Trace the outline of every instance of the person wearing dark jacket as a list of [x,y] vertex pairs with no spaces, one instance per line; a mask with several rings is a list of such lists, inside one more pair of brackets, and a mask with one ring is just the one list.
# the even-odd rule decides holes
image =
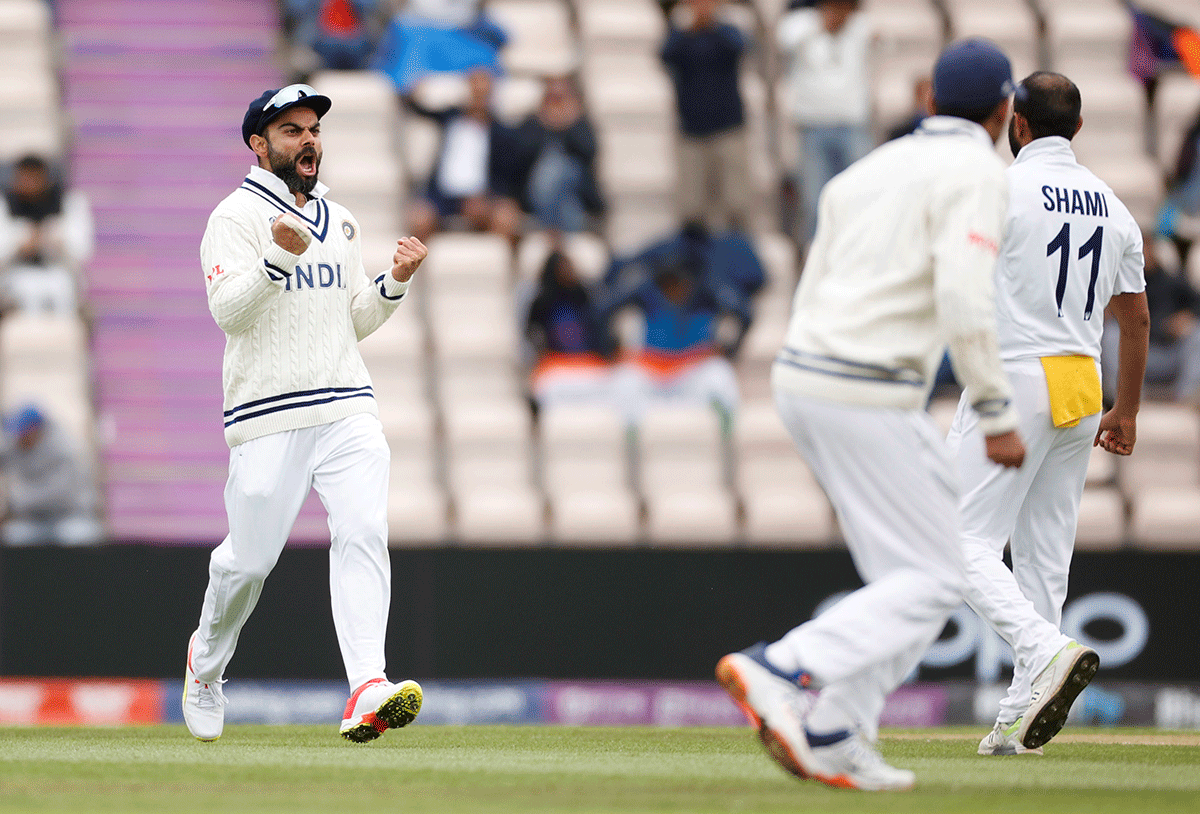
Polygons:
[[445,219],[460,218],[467,230],[488,231],[515,238],[519,224],[519,213],[509,197],[510,130],[494,116],[491,106],[492,78],[490,71],[480,68],[468,73],[469,98],[464,106],[438,110],[428,109],[408,95],[402,97],[408,110],[437,122],[441,130],[441,139],[425,195],[412,203],[408,216],[410,232],[423,242],[441,227]]
[[533,215],[541,227],[566,232],[582,231],[587,227],[589,217],[598,218],[604,213],[605,206],[595,174],[597,139],[573,82],[568,77],[550,77],[546,81],[543,99],[538,109],[512,131],[509,177],[509,190],[524,211]]
[[676,92],[679,124],[678,163],[679,169],[678,204],[682,221],[707,219],[711,227],[748,226],[751,195],[746,118],[739,86],[739,66],[749,44],[739,29],[717,19],[721,0],[686,0],[691,24],[683,28],[672,26],[659,54],[673,81]]
[[632,257],[614,260],[606,272],[604,284],[612,292],[633,290],[664,268],[681,267],[690,269],[692,274],[710,294],[719,313],[733,317],[736,324],[736,332],[719,340],[725,355],[733,355],[753,318],[753,297],[765,283],[765,272],[749,238],[745,233],[734,229],[712,233],[701,222],[692,220],[680,232],[650,246]]
[[608,327],[628,308],[640,313],[645,325],[640,348],[625,348],[613,376],[613,387],[618,406],[629,425],[635,425],[648,405],[664,400],[713,405],[727,423],[737,408],[740,393],[731,359],[751,319],[750,296],[762,283],[761,268],[750,249],[751,264],[741,250],[750,246],[735,232],[713,238],[698,224],[691,224],[684,231],[646,249],[632,258],[616,261],[606,274],[607,297],[599,305],[601,325]]
[[539,407],[567,402],[609,403],[612,397],[609,357],[612,349],[602,327],[591,291],[580,279],[569,257],[556,249],[547,258],[526,317],[525,332],[535,355],[530,381],[531,394]]

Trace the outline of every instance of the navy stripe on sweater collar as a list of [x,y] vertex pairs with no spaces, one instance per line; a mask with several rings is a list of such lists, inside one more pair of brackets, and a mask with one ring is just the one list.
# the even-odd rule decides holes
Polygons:
[[248,177],[243,182],[241,188],[259,196],[273,205],[282,212],[290,212],[299,218],[309,226],[309,230],[318,241],[323,242],[328,232],[329,222],[328,204],[321,198],[312,198],[316,206],[316,218],[311,218],[292,204],[281,198],[269,189]]

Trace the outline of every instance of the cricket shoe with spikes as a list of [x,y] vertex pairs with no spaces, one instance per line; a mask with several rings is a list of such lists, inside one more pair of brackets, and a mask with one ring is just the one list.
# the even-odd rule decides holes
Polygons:
[[415,720],[421,708],[423,698],[421,686],[416,681],[408,680],[394,685],[381,677],[367,682],[357,689],[348,701],[339,733],[347,740],[358,743],[366,743],[378,738],[384,731],[405,726]]
[[1067,720],[1071,705],[1096,674],[1099,666],[1099,658],[1097,652],[1072,640],[1059,650],[1046,668],[1035,677],[1031,684],[1031,700],[1018,729],[1017,738],[1026,749],[1034,749],[1042,746],[1060,732]]

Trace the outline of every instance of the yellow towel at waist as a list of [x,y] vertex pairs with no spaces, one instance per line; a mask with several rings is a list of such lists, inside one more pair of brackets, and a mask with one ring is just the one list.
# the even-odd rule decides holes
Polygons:
[[1081,418],[1096,414],[1103,409],[1102,389],[1097,365],[1093,357],[1082,355],[1041,357],[1047,382],[1052,422],[1058,428],[1076,426]]

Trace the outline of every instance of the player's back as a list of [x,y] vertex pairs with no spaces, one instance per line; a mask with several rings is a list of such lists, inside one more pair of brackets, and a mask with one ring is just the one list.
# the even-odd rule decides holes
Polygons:
[[985,200],[984,208],[995,212],[994,224],[986,227],[971,222],[961,229],[964,242],[970,227],[987,233],[993,246],[999,242],[1005,192],[1004,168],[982,126],[951,117],[932,117],[913,135],[884,144],[829,182],[822,194],[817,234],[797,290],[785,346],[788,350],[903,372],[914,381],[927,382],[941,356],[945,341],[938,324],[934,260],[943,223]]
[[1109,186],[1077,162],[1066,138],[1055,136],[1037,139],[1023,147],[1008,171],[1010,201],[1003,246],[996,270],[998,332],[1002,357],[1006,360],[1057,355],[1086,355],[1099,359],[1104,310],[1112,294],[1142,290],[1142,250],[1139,226]]

